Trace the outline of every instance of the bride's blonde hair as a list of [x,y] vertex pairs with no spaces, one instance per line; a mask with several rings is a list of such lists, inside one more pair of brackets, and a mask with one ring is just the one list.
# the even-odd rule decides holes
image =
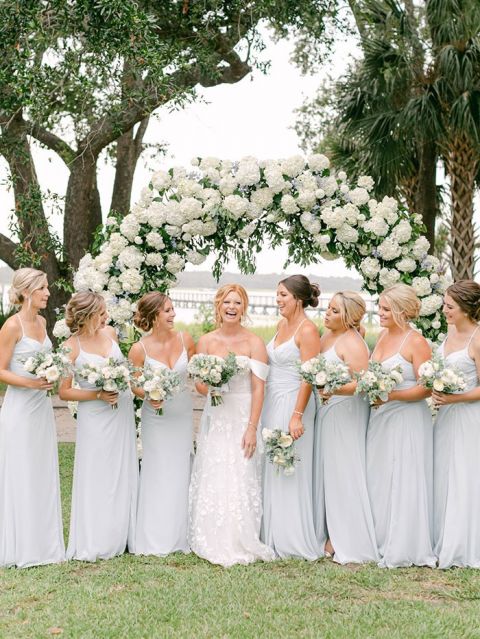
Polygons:
[[221,314],[221,307],[224,301],[229,294],[229,293],[234,292],[238,294],[242,302],[242,319],[246,318],[249,301],[248,295],[244,287],[238,284],[227,284],[218,289],[215,296],[214,303],[215,323],[217,327],[220,327],[222,323]]

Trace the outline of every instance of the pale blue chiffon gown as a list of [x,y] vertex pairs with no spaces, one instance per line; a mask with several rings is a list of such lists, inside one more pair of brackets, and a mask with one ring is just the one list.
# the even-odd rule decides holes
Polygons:
[[[164,556],[177,551],[190,552],[187,539],[188,517],[188,497],[190,477],[191,457],[193,453],[193,409],[190,391],[186,388],[188,356],[180,333],[183,349],[173,368],[183,378],[183,389],[163,404],[163,415],[157,415],[148,401],[143,401],[142,414],[142,444],[143,452],[140,476],[136,530],[135,554]],[[164,363],[150,357],[145,349],[145,345],[139,341],[145,351],[145,365],[153,368],[168,367]]]
[[[295,474],[286,477],[281,471],[278,475],[275,468],[269,461],[264,464],[264,510],[262,532],[263,541],[274,550],[279,558],[296,557],[314,561],[324,554],[315,532],[313,505],[313,474],[315,407],[315,400],[313,392],[305,408],[302,422],[306,431],[295,443],[296,452],[300,458],[295,467]],[[293,336],[275,348],[275,336],[267,346],[270,368],[267,381],[264,406],[262,414],[262,426],[271,429],[280,429],[287,433],[302,380],[296,363],[300,360],[300,352]]]
[[[88,561],[110,558],[123,553],[127,547],[133,552],[138,478],[138,465],[136,447],[136,434],[132,396],[130,390],[119,393],[118,408],[113,408],[102,400],[79,401],[78,408],[70,532],[66,558]],[[75,368],[80,368],[86,364],[102,365],[107,358],[83,350],[79,341],[80,352],[75,362]],[[117,343],[113,339],[109,357],[121,362],[124,358]],[[82,389],[93,390],[97,387],[80,378],[79,383]]]
[[[317,536],[322,549],[329,537],[335,550],[334,561],[342,564],[349,563],[361,563],[379,560],[376,543],[372,512],[368,495],[366,477],[366,434],[370,411],[368,403],[358,396],[333,395],[326,404],[320,406],[317,415],[315,446],[315,458],[314,511]],[[338,338],[332,346],[321,354],[328,361],[344,363],[335,351]],[[368,347],[360,336],[367,353]]]
[[[480,400],[446,405],[440,407],[434,429],[434,529],[435,551],[440,569],[454,566],[480,568],[480,474],[479,470],[480,450]],[[464,348],[446,355],[446,363],[460,369],[465,375],[467,383],[464,393],[480,385],[475,363],[468,353],[473,334]],[[444,355],[445,341],[439,348],[440,354]]]
[[[415,401],[390,401],[371,411],[367,434],[367,484],[373,516],[381,567],[435,566],[436,560],[433,550],[433,425],[431,413],[425,400]],[[411,331],[406,335],[397,353],[381,362],[384,367],[390,369],[399,364],[402,370],[404,380],[395,390],[404,390],[417,385],[413,366],[401,354],[401,350]]]
[[[62,562],[65,558],[61,510],[57,443],[55,422],[51,400],[45,391],[13,386],[8,386],[0,413],[0,567],[12,566],[23,567]],[[32,374],[25,371],[22,361],[40,351],[50,351],[52,344],[47,335],[41,343],[25,334],[22,327],[22,337],[15,346],[9,369],[18,376],[34,378]]]

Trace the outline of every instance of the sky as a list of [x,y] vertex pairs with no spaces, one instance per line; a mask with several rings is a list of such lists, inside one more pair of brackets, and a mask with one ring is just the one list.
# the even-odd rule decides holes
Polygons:
[[[305,98],[312,96],[327,73],[333,77],[339,77],[357,51],[353,40],[339,41],[331,60],[320,75],[303,77],[297,67],[290,62],[292,43],[284,40],[276,43],[268,39],[268,46],[263,56],[271,60],[270,71],[265,75],[256,70],[238,83],[199,90],[201,100],[182,109],[172,112],[165,108],[160,109],[149,126],[145,141],[152,143],[164,143],[168,145],[167,155],[149,159],[147,167],[141,158],[138,164],[133,189],[133,203],[138,198],[142,188],[148,184],[149,176],[153,171],[177,165],[189,166],[192,157],[209,156],[235,160],[250,154],[262,159],[287,157],[301,152],[296,134],[292,128],[295,120],[294,110],[301,106]],[[43,188],[64,194],[68,176],[66,168],[54,155],[38,149],[35,154],[38,175]],[[293,265],[288,268],[288,272],[312,273],[321,276],[355,275],[354,271],[348,270],[340,259],[308,267],[303,269]],[[265,273],[277,272],[286,257],[286,248],[273,251],[266,247],[257,259],[257,271]],[[12,197],[1,184],[5,174],[5,167],[0,161],[0,231],[8,235],[8,212],[14,203]],[[114,174],[112,167],[102,164],[99,175],[99,183],[104,212],[106,212],[110,200]],[[52,216],[53,226],[61,231],[61,214]],[[213,259],[198,267],[189,266],[190,269],[204,270],[210,268]],[[230,263],[227,270],[238,271],[235,263]]]

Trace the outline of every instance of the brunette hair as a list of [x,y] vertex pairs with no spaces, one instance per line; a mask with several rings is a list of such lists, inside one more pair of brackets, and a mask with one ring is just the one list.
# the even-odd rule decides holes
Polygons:
[[142,296],[137,305],[137,309],[134,318],[134,322],[137,327],[143,331],[147,332],[151,330],[158,314],[164,307],[169,298],[167,295],[157,291],[152,291]]
[[340,308],[340,318],[344,328],[359,328],[362,319],[366,312],[366,304],[363,298],[357,292],[349,291],[339,291],[332,296],[338,300]]
[[459,280],[448,287],[445,293],[448,295],[457,303],[460,308],[473,322],[480,322],[480,284],[472,280]]
[[318,285],[310,282],[306,276],[299,274],[292,275],[280,281],[279,284],[282,284],[294,297],[302,302],[302,307],[304,308],[308,306],[317,307],[319,303],[318,298],[320,294],[320,289]]
[[17,306],[22,305],[30,294],[36,290],[40,289],[47,280],[47,276],[43,271],[27,267],[18,269],[14,273],[12,283],[9,292],[9,299],[12,305]]
[[92,318],[104,308],[105,304],[104,298],[98,293],[87,291],[75,293],[67,304],[65,314],[65,321],[72,333],[79,333],[87,325]]
[[402,283],[398,283],[384,290],[379,296],[385,298],[389,302],[393,318],[395,323],[400,326],[418,317],[421,307],[421,303],[414,289],[410,286]]
[[215,322],[217,327],[221,326],[222,321],[221,318],[221,306],[230,292],[236,292],[240,297],[243,305],[242,316],[245,317],[248,309],[249,300],[248,295],[244,287],[238,284],[227,284],[217,290],[214,300],[214,308]]

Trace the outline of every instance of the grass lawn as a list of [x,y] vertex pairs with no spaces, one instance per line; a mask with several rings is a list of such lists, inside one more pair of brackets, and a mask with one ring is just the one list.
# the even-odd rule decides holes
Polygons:
[[[5,639],[32,639],[55,636],[88,639],[118,638],[211,637],[247,638],[254,637],[309,637],[335,639],[364,637],[411,638],[480,637],[480,571],[415,569],[382,570],[372,566],[338,566],[327,560],[310,563],[294,560],[221,569],[192,556],[176,555],[164,559],[126,556],[93,564],[78,562],[19,570],[0,570],[0,638]],[[60,451],[65,526],[68,522],[74,445],[61,444]]]

